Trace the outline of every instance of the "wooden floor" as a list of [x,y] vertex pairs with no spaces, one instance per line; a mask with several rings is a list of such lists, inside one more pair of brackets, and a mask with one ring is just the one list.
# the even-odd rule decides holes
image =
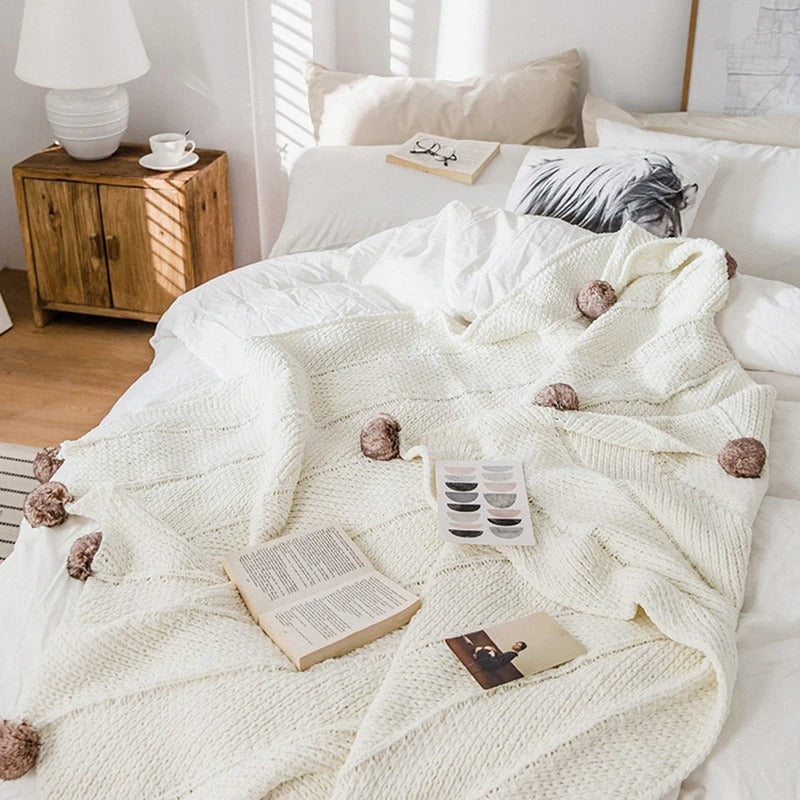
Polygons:
[[0,441],[39,447],[78,437],[95,426],[129,385],[147,369],[153,357],[148,341],[156,327],[149,323],[61,313],[42,329],[33,325],[25,271],[7,269],[0,271],[0,292],[14,324],[10,330],[0,335]]

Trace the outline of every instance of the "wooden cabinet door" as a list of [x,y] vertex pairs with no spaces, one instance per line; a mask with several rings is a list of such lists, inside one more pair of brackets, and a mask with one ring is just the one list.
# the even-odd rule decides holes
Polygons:
[[100,185],[99,190],[113,308],[161,314],[191,284],[189,235],[186,223],[184,194],[177,190]]
[[97,191],[96,186],[69,181],[25,179],[25,198],[38,293],[41,303],[55,302],[92,306],[110,307],[110,300]]

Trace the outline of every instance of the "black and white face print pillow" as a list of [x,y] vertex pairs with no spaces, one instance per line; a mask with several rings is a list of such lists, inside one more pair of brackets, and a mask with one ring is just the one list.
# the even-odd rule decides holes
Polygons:
[[597,233],[616,232],[628,221],[634,222],[658,237],[684,236],[688,234],[702,199],[716,172],[719,159],[686,154],[609,148],[558,149],[533,147],[526,156],[510,189],[505,209],[514,213],[555,217]]

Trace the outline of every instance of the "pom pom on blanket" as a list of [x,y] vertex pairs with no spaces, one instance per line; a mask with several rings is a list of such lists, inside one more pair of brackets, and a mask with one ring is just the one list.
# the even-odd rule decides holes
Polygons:
[[369,458],[384,461],[391,460],[399,456],[399,432],[402,428],[397,421],[387,414],[379,414],[366,422],[360,432],[360,442],[362,453]]
[[611,308],[617,301],[616,293],[610,284],[601,280],[593,280],[582,287],[577,296],[577,305],[582,314],[591,320],[595,320]]
[[34,766],[38,755],[40,744],[39,735],[35,728],[25,721],[15,722],[3,719],[0,723],[0,780],[13,780],[22,776]]
[[92,563],[102,541],[102,533],[97,531],[78,538],[71,547],[66,563],[67,572],[73,578],[84,581],[93,574]]
[[762,442],[753,438],[745,437],[729,441],[723,448],[718,457],[718,462],[726,472],[735,477],[755,478],[759,477],[766,461],[766,450]]
[[33,528],[42,526],[51,527],[59,525],[66,519],[67,515],[64,504],[74,499],[64,484],[54,481],[49,481],[34,489],[26,498],[24,505],[24,517]]
[[736,272],[738,268],[738,263],[732,255],[726,251],[725,256],[726,260],[727,272],[728,279],[732,278]]
[[563,383],[556,383],[547,386],[536,395],[535,403],[540,406],[552,407],[561,410],[579,410],[579,400],[575,391],[570,385]]
[[35,477],[40,483],[44,483],[50,480],[54,474],[63,463],[63,460],[58,458],[60,447],[46,447],[37,453],[33,462],[33,473]]

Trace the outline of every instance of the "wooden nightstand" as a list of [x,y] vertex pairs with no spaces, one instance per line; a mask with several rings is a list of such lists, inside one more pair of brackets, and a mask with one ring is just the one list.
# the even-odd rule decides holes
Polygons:
[[154,172],[139,166],[138,159],[150,150],[142,145],[123,145],[112,157],[99,161],[76,161],[60,147],[51,147],[14,166],[13,174],[35,324],[42,327],[56,310],[156,321],[179,294],[233,268],[233,246],[227,158],[223,151],[197,150],[199,161],[190,168],[173,172]]

